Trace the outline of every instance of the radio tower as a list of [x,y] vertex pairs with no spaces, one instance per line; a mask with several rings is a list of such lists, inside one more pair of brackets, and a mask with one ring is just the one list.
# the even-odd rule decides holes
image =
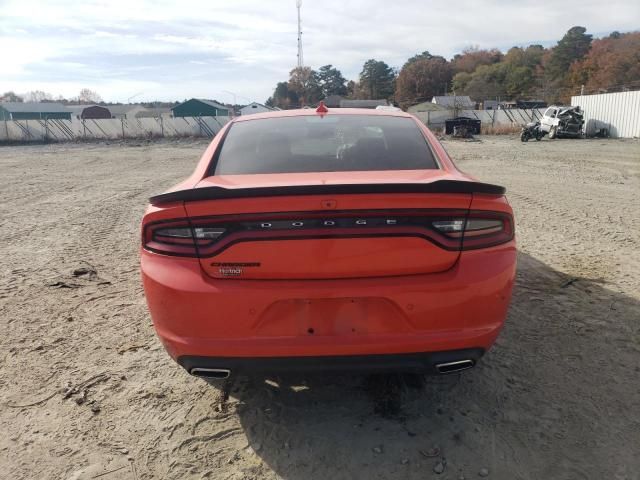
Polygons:
[[301,17],[300,8],[301,10],[302,0],[296,0],[297,13],[298,17],[298,40],[297,67],[303,67],[304,65],[303,53],[302,40]]

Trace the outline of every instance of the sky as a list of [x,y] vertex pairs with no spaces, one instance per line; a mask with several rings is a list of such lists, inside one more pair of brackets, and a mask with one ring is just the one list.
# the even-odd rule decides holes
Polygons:
[[[57,96],[74,97],[83,87],[97,91],[105,101],[167,101],[198,97],[238,103],[263,102],[271,95],[277,81],[285,81],[297,61],[297,18],[295,0],[199,0],[189,1],[141,0],[78,1],[64,0],[0,0],[0,92],[42,90]],[[302,0],[302,22],[305,65],[315,68],[332,63],[349,79],[356,79],[365,61],[371,58],[383,60],[393,67],[400,67],[408,57],[425,50],[449,58],[468,46],[502,49],[538,43],[552,47],[572,25],[581,25],[598,38],[616,30],[622,32],[640,29],[640,1],[636,0],[569,0],[559,1],[457,0],[452,2],[425,0]]]

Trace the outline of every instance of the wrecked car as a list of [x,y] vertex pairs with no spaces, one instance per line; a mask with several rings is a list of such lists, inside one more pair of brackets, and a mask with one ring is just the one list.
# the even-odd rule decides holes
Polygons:
[[551,105],[545,112],[540,121],[540,129],[543,134],[548,134],[550,139],[566,137],[571,138],[581,138],[583,134],[584,119],[583,114],[579,106],[555,106]]

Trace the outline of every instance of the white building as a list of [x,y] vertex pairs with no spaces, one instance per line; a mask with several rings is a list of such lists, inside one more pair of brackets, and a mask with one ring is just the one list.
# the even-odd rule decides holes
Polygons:
[[105,108],[109,109],[112,115],[112,118],[121,119],[133,119],[137,117],[139,113],[147,110],[144,106],[137,104],[118,104],[116,105],[105,105]]
[[606,129],[611,137],[618,138],[640,138],[640,90],[623,92],[576,96],[571,97],[571,106],[579,106],[584,113],[585,129],[587,136],[595,134],[602,129]]
[[240,114],[241,116],[253,114],[273,111],[277,110],[255,102],[252,103],[245,106],[240,109]]
[[432,103],[436,104],[448,109],[468,109],[470,110],[475,109],[475,102],[472,101],[469,96],[433,96]]

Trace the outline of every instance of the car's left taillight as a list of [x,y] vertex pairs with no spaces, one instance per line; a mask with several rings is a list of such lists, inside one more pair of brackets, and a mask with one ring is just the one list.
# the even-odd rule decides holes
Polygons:
[[220,236],[225,233],[225,229],[213,227],[193,227],[187,219],[175,219],[177,220],[163,221],[148,224],[144,227],[143,234],[143,247],[150,251],[167,255],[197,257],[198,255],[198,247],[203,247],[214,241]]

